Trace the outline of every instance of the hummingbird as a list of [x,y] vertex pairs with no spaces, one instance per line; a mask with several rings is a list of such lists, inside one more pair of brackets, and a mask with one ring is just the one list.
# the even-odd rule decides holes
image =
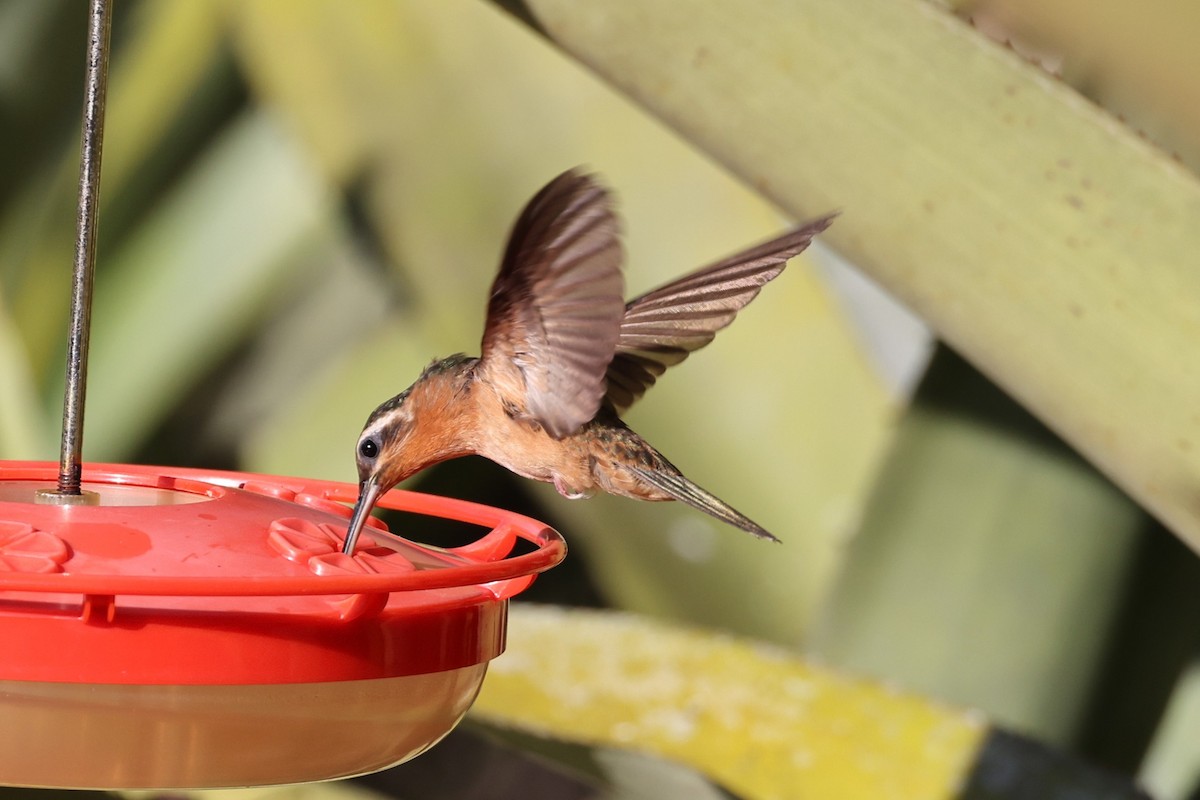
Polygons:
[[378,406],[368,418],[355,446],[360,489],[342,551],[351,554],[365,521],[380,496],[405,479],[434,464],[465,455],[479,454],[526,478],[552,483],[561,496],[576,500],[600,491],[646,501],[679,501],[760,538],[778,541],[770,532],[689,479],[619,418],[665,371],[707,343],[837,216],[832,214],[807,222],[776,238],[702,268],[627,302],[623,300],[622,249],[618,222],[609,192],[592,176],[574,168],[556,177],[529,201],[514,224],[489,299],[480,357],[457,354],[431,363],[411,386]]

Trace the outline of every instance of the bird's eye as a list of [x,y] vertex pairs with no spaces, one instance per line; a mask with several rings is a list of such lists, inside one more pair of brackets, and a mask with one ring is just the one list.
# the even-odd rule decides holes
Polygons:
[[369,438],[363,440],[359,446],[359,452],[362,457],[370,460],[375,458],[379,453],[379,444],[373,439]]

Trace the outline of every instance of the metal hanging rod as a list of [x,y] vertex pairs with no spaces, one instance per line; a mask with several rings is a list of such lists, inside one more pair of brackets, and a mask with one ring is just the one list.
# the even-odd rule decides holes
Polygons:
[[81,492],[81,458],[94,269],[96,253],[97,215],[105,113],[111,15],[110,0],[90,0],[82,127],[79,190],[71,310],[67,355],[59,477],[56,492],[43,492],[44,502],[79,503],[92,502],[87,493]]

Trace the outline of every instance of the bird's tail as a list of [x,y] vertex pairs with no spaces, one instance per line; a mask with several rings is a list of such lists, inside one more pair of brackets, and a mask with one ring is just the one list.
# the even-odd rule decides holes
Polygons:
[[677,470],[647,469],[639,467],[630,467],[632,471],[642,480],[669,495],[673,498],[728,524],[747,532],[759,538],[775,542],[781,541],[765,529],[717,497],[691,481]]

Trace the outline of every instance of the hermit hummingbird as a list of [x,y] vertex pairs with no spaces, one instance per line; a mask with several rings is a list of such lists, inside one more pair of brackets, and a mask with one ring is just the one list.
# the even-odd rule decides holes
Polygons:
[[591,175],[572,169],[552,180],[528,202],[513,227],[489,300],[480,358],[457,354],[430,364],[412,385],[371,412],[357,442],[356,459],[360,488],[342,551],[351,554],[365,521],[380,496],[413,474],[445,460],[478,453],[526,478],[549,482],[566,498],[586,498],[597,490],[648,501],[677,500],[761,538],[778,541],[768,531],[689,479],[618,417],[667,370],[707,343],[834,219],[834,213],[806,223],[776,238],[698,270],[626,303],[623,299],[622,248],[610,193]]

